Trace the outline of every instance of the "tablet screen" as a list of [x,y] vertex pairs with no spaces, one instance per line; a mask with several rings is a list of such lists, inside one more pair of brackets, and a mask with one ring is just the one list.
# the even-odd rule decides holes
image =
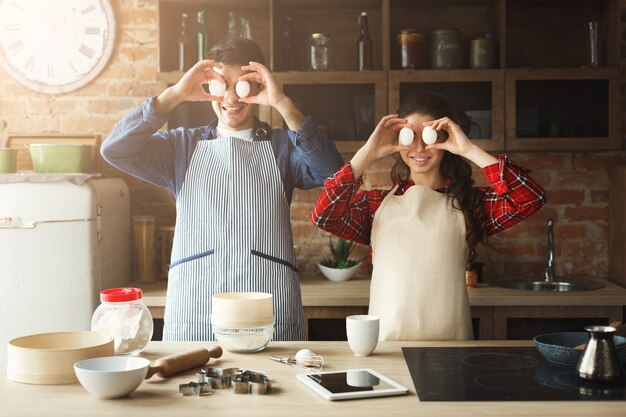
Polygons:
[[379,378],[366,370],[356,370],[350,371],[331,373],[306,375],[316,383],[320,385],[332,393],[338,394],[339,393],[366,391],[371,391],[395,388],[392,385]]
[[381,374],[371,369],[351,369],[353,370],[332,371],[304,374],[299,374],[297,378],[326,398],[331,400],[344,399],[403,394],[409,390]]

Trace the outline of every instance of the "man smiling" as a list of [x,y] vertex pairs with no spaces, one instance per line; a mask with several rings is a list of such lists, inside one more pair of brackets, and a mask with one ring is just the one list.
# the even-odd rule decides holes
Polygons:
[[[307,189],[319,186],[341,166],[342,160],[333,143],[310,117],[305,117],[282,91],[274,76],[264,64],[263,53],[253,41],[227,38],[213,47],[207,60],[200,61],[184,74],[179,81],[122,119],[102,145],[102,155],[109,163],[130,174],[149,182],[169,189],[176,198],[177,217],[170,267],[164,324],[164,340],[213,340],[211,321],[211,295],[215,293],[241,291],[265,292],[273,294],[276,323],[274,340],[304,340],[305,336],[301,297],[292,240],[289,207],[294,187]],[[198,128],[159,131],[177,105],[187,101],[211,101],[217,120]],[[282,115],[289,130],[273,129],[253,116],[255,104],[271,105]],[[212,81],[225,83],[224,96],[206,92],[204,86]],[[236,96],[236,84],[241,81],[250,82],[250,94],[245,97]]]

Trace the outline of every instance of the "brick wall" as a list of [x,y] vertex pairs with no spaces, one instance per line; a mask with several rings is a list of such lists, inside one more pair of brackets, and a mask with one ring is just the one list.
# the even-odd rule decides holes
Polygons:
[[[602,153],[514,153],[511,158],[534,170],[533,174],[547,190],[550,202],[535,217],[493,238],[488,253],[498,275],[538,274],[542,272],[545,260],[546,240],[545,222],[549,218],[555,219],[556,269],[559,275],[586,275],[605,278],[608,266],[608,167],[617,164],[626,164],[626,155],[623,151]],[[114,0],[120,27],[118,44],[110,63],[97,80],[82,89],[68,94],[51,96],[35,93],[16,83],[5,72],[0,71],[0,140],[12,133],[71,133],[107,135],[118,120],[148,97],[159,93],[166,86],[156,80],[157,64],[156,0]],[[318,273],[315,264],[322,257],[327,256],[327,235],[308,222],[308,216],[320,190],[296,190],[292,206],[293,231],[299,266],[304,273]],[[104,174],[122,176],[131,187],[132,214],[155,214],[159,224],[173,224],[175,216],[174,200],[168,192],[132,178],[102,163]],[[378,162],[366,172],[366,187],[387,187],[390,159]],[[626,132],[626,81],[622,85],[623,132]],[[622,57],[626,57],[626,24],[623,24]],[[359,247],[355,256],[367,256],[367,248]],[[369,265],[363,265],[363,272],[369,271]],[[622,21],[626,23],[626,14],[623,10]],[[348,161],[352,155],[343,155]]]

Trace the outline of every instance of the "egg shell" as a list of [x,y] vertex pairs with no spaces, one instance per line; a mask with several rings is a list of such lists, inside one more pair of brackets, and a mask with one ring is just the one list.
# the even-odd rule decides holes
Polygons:
[[400,130],[399,135],[399,143],[406,146],[409,145],[413,142],[414,138],[414,134],[413,130],[407,127],[404,127]]
[[249,95],[250,91],[250,83],[244,80],[241,80],[236,83],[235,89],[236,93],[239,97],[246,97]]
[[225,84],[220,81],[216,80],[211,80],[209,84],[209,89],[212,95],[217,96],[224,96],[226,91],[226,87]]
[[311,350],[307,349],[301,349],[295,354],[295,358],[298,359],[308,359],[315,355]]
[[437,140],[437,131],[433,128],[429,126],[427,126],[423,129],[422,134],[422,138],[425,144],[429,145],[434,144]]

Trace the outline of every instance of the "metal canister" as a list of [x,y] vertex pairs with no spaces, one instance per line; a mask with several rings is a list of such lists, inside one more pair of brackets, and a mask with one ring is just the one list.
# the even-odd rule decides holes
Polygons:
[[396,38],[400,54],[400,67],[404,69],[409,68],[422,68],[423,66],[422,61],[423,35],[415,30],[413,29],[404,29],[397,33]]
[[322,33],[312,33],[310,40],[310,69],[314,71],[326,71],[330,69],[330,37]]
[[457,29],[442,29],[431,32],[431,63],[431,68],[438,69],[455,69],[463,67],[462,38],[461,32]]
[[486,37],[482,37],[473,39],[470,44],[470,68],[477,69],[486,69],[495,67],[495,43],[494,39]]

